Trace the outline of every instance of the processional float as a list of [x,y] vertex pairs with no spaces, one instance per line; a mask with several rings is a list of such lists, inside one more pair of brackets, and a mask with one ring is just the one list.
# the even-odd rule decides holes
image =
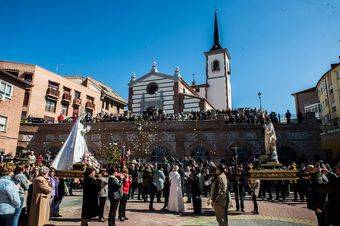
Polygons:
[[265,162],[261,163],[259,168],[249,170],[249,178],[252,180],[269,180],[273,181],[278,180],[284,180],[293,181],[298,179],[297,173],[298,173],[297,169],[293,165],[292,169],[282,169],[282,164],[278,160],[278,156],[276,147],[276,143],[277,139],[273,123],[270,121],[265,124],[264,132],[265,131],[264,140],[265,138],[265,150],[266,158]]
[[90,129],[89,125],[85,128],[81,121],[84,117],[84,112],[76,121],[73,126],[70,133],[67,138],[51,165],[56,171],[57,176],[67,178],[79,178],[83,177],[83,173],[86,167],[89,166],[99,170],[100,166],[99,163],[89,151],[84,136]]

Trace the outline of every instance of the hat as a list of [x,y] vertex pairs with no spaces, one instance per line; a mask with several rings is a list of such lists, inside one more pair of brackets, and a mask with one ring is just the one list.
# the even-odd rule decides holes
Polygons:
[[314,165],[310,165],[312,164],[308,165],[307,165],[306,169],[308,170],[309,169],[314,169]]

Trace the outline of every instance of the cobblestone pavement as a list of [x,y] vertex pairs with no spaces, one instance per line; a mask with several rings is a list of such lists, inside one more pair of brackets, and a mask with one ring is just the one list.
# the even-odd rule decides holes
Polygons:
[[[229,218],[229,226],[236,226],[240,225],[245,226],[255,226],[266,225],[277,226],[281,225],[288,226],[299,226],[316,225],[316,218],[313,212],[307,209],[305,203],[295,202],[289,201],[282,203],[277,202],[259,201],[259,205],[260,215],[253,215],[250,213],[252,209],[252,202],[246,199],[245,204],[245,213],[236,212],[235,209],[231,208]],[[135,200],[129,200],[127,206],[127,216],[129,220],[123,222],[117,221],[117,225],[151,226],[190,225],[208,225],[215,226],[217,225],[212,208],[206,205],[206,201],[205,197],[202,201],[203,205],[203,214],[199,216],[195,216],[191,214],[193,211],[191,204],[186,204],[186,212],[180,215],[160,211],[148,212],[148,203]],[[80,225],[81,203],[81,194],[78,193],[76,196],[69,196],[64,199],[61,208],[61,213],[63,217],[58,219],[53,219],[52,223],[56,225],[71,226]],[[107,222],[103,223],[99,223],[95,219],[88,225],[95,226],[107,225]],[[157,211],[162,208],[163,203],[156,203],[154,207]],[[104,217],[108,215],[109,203],[107,200]]]

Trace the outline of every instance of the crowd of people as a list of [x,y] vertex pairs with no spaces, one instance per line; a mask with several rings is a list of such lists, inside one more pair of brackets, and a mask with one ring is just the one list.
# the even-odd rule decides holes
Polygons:
[[[284,166],[288,169],[299,168],[299,181],[269,181],[249,180],[248,170],[256,167],[256,163],[236,164],[234,160],[227,164],[223,162],[216,164],[206,159],[196,160],[190,157],[182,158],[172,157],[157,163],[139,159],[133,160],[128,164],[106,165],[99,171],[89,167],[85,170],[83,179],[78,180],[56,177],[55,169],[47,167],[50,162],[49,153],[42,158],[32,152],[27,152],[26,156],[30,156],[25,165],[19,162],[14,164],[13,160],[0,163],[0,226],[7,226],[23,225],[36,226],[41,226],[47,223],[50,217],[61,217],[59,208],[65,194],[71,194],[75,186],[83,188],[82,225],[87,225],[89,221],[96,219],[103,223],[107,217],[107,225],[116,225],[116,220],[127,221],[128,199],[135,199],[148,203],[148,210],[151,212],[155,211],[154,202],[163,203],[161,211],[166,211],[180,214],[186,211],[184,202],[192,203],[194,214],[198,215],[202,213],[202,197],[208,197],[208,204],[212,206],[219,225],[227,225],[228,209],[235,203],[235,209],[241,213],[245,211],[245,196],[253,201],[253,214],[259,214],[260,210],[257,203],[259,199],[277,200],[284,203],[288,198],[296,201],[307,202],[307,208],[315,211],[319,225],[336,225],[339,211],[339,189],[340,162],[335,168],[334,173],[331,167],[321,161],[313,165],[300,163],[297,167],[294,163]],[[105,204],[108,200],[110,204],[109,215],[104,217]],[[232,202],[232,193],[234,197],[234,202]]]
[[[139,115],[134,115],[127,112],[123,114],[110,114],[103,112],[93,116],[89,113],[85,114],[84,120],[86,123],[105,122],[122,122],[145,121],[190,121],[215,120],[219,118],[223,118],[226,124],[264,124],[269,117],[274,124],[282,121],[282,120],[280,115],[274,112],[269,112],[254,108],[242,108],[230,110],[230,109],[221,111],[219,110],[210,110],[203,112],[193,112],[171,113],[167,113],[161,109],[150,108]],[[67,118],[61,113],[55,121],[59,123],[72,123],[77,119],[77,115]],[[29,123],[51,123],[49,122],[45,122],[44,119],[34,118],[30,115],[22,122]],[[292,115],[288,110],[284,116],[287,123],[292,123]],[[302,121],[302,115],[300,111],[296,118],[300,124]]]

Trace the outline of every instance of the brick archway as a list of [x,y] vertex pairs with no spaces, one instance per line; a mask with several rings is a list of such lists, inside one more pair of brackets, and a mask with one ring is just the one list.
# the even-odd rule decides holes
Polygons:
[[46,146],[45,144],[44,147],[44,151],[50,151],[50,149],[54,149],[59,148],[59,150],[60,150],[64,143],[65,142],[54,141],[56,142],[47,142]]
[[293,149],[298,153],[302,153],[299,147],[295,144],[291,142],[285,141],[279,141],[281,142],[277,142],[277,149],[281,148],[282,147],[289,147]]
[[200,142],[195,142],[188,146],[188,147],[185,151],[186,156],[193,156],[193,152],[198,150],[200,148],[206,150],[208,156],[210,157],[215,155],[215,152],[213,146],[208,142],[198,141]]
[[298,156],[297,153],[301,153],[298,146],[290,142],[286,142],[288,141],[284,142],[280,142],[277,146],[277,152],[279,161],[284,164],[289,164],[294,161],[296,162]]
[[169,156],[174,155],[174,153],[173,149],[170,144],[169,144],[165,142],[155,142],[148,146],[149,152],[149,155],[152,161],[162,161],[163,158]]
[[228,145],[226,151],[226,158],[228,159],[232,159],[235,155],[235,150],[232,148],[236,146],[238,147],[237,151],[238,153],[238,157],[239,161],[245,163],[253,160],[256,154],[256,150],[254,146],[250,143],[245,141],[235,141],[237,142],[233,142]]

